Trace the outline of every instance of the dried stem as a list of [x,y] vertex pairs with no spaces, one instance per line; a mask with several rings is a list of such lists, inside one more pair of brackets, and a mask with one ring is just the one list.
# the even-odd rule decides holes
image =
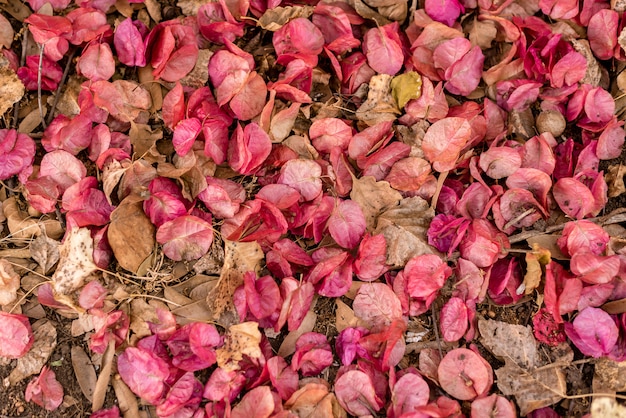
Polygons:
[[53,103],[49,114],[48,114],[46,122],[50,124],[53,118],[56,107],[60,98],[61,91],[64,85],[68,75],[72,62],[76,49],[72,48],[68,57],[67,61],[62,78],[55,92]]
[[38,68],[37,85],[38,103],[41,121],[42,126],[45,131],[47,126],[44,118],[44,114],[42,102],[42,73],[43,59],[45,44],[41,44],[40,46],[39,63]]

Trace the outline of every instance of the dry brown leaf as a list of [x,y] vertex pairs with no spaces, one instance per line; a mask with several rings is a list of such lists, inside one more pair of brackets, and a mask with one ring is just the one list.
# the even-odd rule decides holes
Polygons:
[[60,255],[59,250],[59,242],[50,238],[50,237],[44,235],[40,235],[32,241],[29,247],[31,257],[39,264],[42,269],[44,275],[46,275],[59,260]]
[[228,312],[236,316],[232,299],[233,293],[239,286],[243,284],[243,276],[246,272],[251,271],[257,272],[260,268],[260,262],[264,259],[264,254],[260,246],[257,242],[236,242],[224,240],[224,261],[218,283],[214,289],[207,297],[207,304],[213,313],[213,319],[218,320],[223,314]]
[[15,197],[11,196],[2,203],[3,213],[7,220],[7,224],[12,238],[19,239],[29,239],[42,233],[42,230],[49,238],[58,239],[63,235],[64,231],[59,221],[48,218],[41,220],[30,218],[27,212],[20,210]]
[[525,260],[527,266],[522,286],[526,295],[531,294],[540,284],[543,276],[542,265],[545,265],[549,263],[551,259],[551,255],[549,250],[542,248],[536,243],[532,245],[533,249],[531,252],[526,253]]
[[346,412],[339,404],[334,394],[329,391],[328,385],[323,382],[311,382],[306,384],[295,392],[285,403],[284,408],[300,418],[343,418],[347,416]]
[[[165,162],[166,158],[157,150],[156,143],[159,140],[163,138],[163,131],[159,129],[152,130],[151,126],[144,124],[137,124],[131,121],[131,128],[129,132],[129,136],[135,157],[144,159],[151,163],[158,163]],[[120,162],[115,161],[120,168],[121,168]]]
[[604,357],[596,360],[592,386],[594,393],[609,393],[622,392],[626,391],[626,361],[617,362]]
[[414,256],[437,253],[435,249],[427,243],[427,232],[431,220],[434,216],[434,212],[426,201],[419,197],[404,198],[398,206],[389,209],[379,215],[376,228],[374,234],[383,234],[387,242],[387,264],[393,268],[402,267]]
[[140,83],[145,86],[150,94],[152,101],[149,111],[153,114],[157,111],[161,110],[163,101],[163,97],[161,88],[159,83],[154,82],[154,77],[152,73],[152,66],[150,65],[138,68],[138,78]]
[[132,17],[133,11],[133,9],[128,0],[116,0],[114,5],[117,11],[125,17]]
[[402,22],[406,19],[408,12],[408,2],[399,2],[394,0],[394,2],[388,5],[379,7],[378,11],[380,15],[392,21]]
[[536,409],[551,405],[561,400],[566,395],[567,385],[563,369],[573,358],[573,352],[565,350],[560,354],[560,346],[553,349],[554,353],[559,353],[558,364],[551,364],[547,367],[541,367],[548,363],[540,358],[536,342],[531,328],[492,320],[479,320],[478,325],[481,337],[481,343],[497,357],[505,360],[505,366],[496,370],[497,382],[498,387],[504,395],[515,396],[522,417]]
[[6,111],[12,108],[14,104],[20,101],[24,95],[25,90],[24,85],[13,71],[8,65],[4,65],[0,61],[0,116],[4,115]]
[[[97,379],[93,384],[92,411],[95,412],[103,407],[106,395],[111,378],[111,374],[113,369],[115,350],[115,341],[112,339],[109,343],[102,357],[102,364],[100,374]],[[95,379],[95,372],[94,377]]]
[[606,174],[605,179],[607,183],[608,187],[608,196],[612,198],[612,197],[616,197],[626,192],[626,187],[624,181],[624,177],[626,174],[626,165],[618,164],[620,165],[610,165]]
[[120,375],[116,375],[112,380],[112,383],[118,403],[120,411],[123,414],[124,418],[140,418],[141,416],[139,410],[137,399],[135,395],[122,380]]
[[371,232],[376,229],[377,219],[382,212],[399,204],[402,199],[402,195],[396,190],[391,187],[387,181],[378,181],[372,176],[365,176],[360,178],[353,177],[353,187],[350,196],[352,200],[358,203],[362,210],[366,221],[367,230]]
[[198,57],[195,65],[191,72],[179,81],[182,85],[192,89],[198,89],[205,85],[208,81],[209,76],[208,73],[208,63],[213,54],[213,51],[206,49],[200,49],[198,53]]
[[531,237],[526,240],[530,248],[533,248],[533,245],[537,245],[546,250],[550,252],[551,258],[561,260],[569,260],[569,257],[566,257],[560,250],[557,244],[557,239],[560,238],[560,235],[550,234],[540,234]]
[[59,248],[59,263],[51,279],[55,298],[66,303],[71,299],[72,293],[81,288],[91,277],[97,268],[93,260],[93,241],[90,230],[86,228],[73,228],[67,235],[64,242]]
[[96,373],[91,360],[84,350],[84,349],[79,346],[72,346],[71,351],[71,360],[75,375],[82,392],[87,399],[91,402],[93,399],[94,390],[97,380]]
[[361,0],[348,0],[348,4],[350,4],[360,16],[366,19],[371,19],[375,21],[378,26],[383,26],[391,22],[386,18],[368,6]]
[[359,323],[359,319],[355,315],[353,310],[346,304],[339,299],[336,299],[336,328],[338,333],[349,327],[356,327]]
[[32,347],[26,355],[17,360],[17,364],[15,368],[8,377],[10,384],[14,384],[28,377],[40,372],[42,368],[48,361],[57,344],[57,333],[55,325],[47,319],[42,319],[33,324],[33,328],[34,342]]
[[477,45],[482,49],[489,49],[497,34],[495,22],[488,20],[479,20],[475,17],[468,27],[469,35],[469,39],[473,45]]
[[17,274],[10,263],[4,259],[0,259],[0,305],[7,305],[13,302],[17,299],[17,291],[20,286],[20,275]]
[[316,323],[317,316],[313,310],[313,305],[310,311],[308,311],[299,327],[295,330],[289,332],[281,344],[278,351],[277,355],[283,357],[287,357],[295,352],[295,343],[298,338],[305,333],[312,331]]
[[156,0],[145,0],[144,3],[145,4],[151,19],[156,23],[159,23],[162,19],[161,8],[161,4]]
[[626,407],[620,404],[617,400],[613,398],[603,397],[595,397],[591,404],[590,412],[592,418],[626,418]]
[[240,370],[239,361],[246,355],[253,359],[260,358],[262,354],[260,347],[261,337],[261,333],[256,322],[244,322],[229,327],[224,340],[224,345],[216,350],[217,362],[218,366],[227,371],[231,371]]
[[115,209],[111,215],[111,222],[108,229],[107,236],[112,250],[116,259],[121,267],[140,276],[145,275],[145,271],[137,271],[147,258],[151,256],[155,245],[155,228],[143,211],[141,201],[135,202],[125,200]]
[[307,18],[312,15],[314,8],[311,6],[289,6],[283,7],[279,6],[271,9],[266,10],[264,14],[258,20],[257,25],[266,30],[272,31],[276,31],[293,19],[302,17],[303,18]]
[[4,10],[13,17],[19,21],[22,22],[31,15],[31,11],[25,4],[25,3],[19,0],[6,0],[5,4],[0,5],[0,9]]
[[[28,115],[21,120],[18,126],[18,132],[28,134],[32,133],[41,123],[41,113],[37,107],[31,111]],[[43,110],[44,117],[46,116],[48,110],[46,106],[41,110]]]
[[369,83],[369,89],[367,99],[359,108],[356,112],[356,118],[372,126],[384,121],[395,121],[400,113],[397,104],[392,95],[390,84],[393,77],[387,74],[379,74],[372,77]]
[[[11,24],[7,18],[0,14],[0,46],[10,50],[12,44],[15,33],[11,25]],[[0,62],[0,63],[4,68],[4,63]],[[0,112],[1,116],[3,112]]]

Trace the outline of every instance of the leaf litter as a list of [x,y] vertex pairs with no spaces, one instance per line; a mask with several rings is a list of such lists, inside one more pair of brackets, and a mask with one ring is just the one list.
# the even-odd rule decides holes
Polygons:
[[[3,203],[0,243],[0,322],[12,332],[1,339],[2,369],[10,388],[2,412],[41,414],[41,408],[66,416],[79,407],[96,417],[139,416],[140,411],[156,416],[402,416],[563,415],[620,416],[625,333],[623,213],[605,211],[623,205],[623,39],[620,2],[507,2],[425,1],[419,6],[384,0],[329,2],[180,2],[178,8],[149,0],[133,4],[60,0],[46,4],[33,0],[1,7],[11,14],[0,19],[2,98],[0,102],[0,199]],[[73,337],[57,342],[57,331],[67,326]],[[74,363],[68,374],[61,366],[66,357]]]

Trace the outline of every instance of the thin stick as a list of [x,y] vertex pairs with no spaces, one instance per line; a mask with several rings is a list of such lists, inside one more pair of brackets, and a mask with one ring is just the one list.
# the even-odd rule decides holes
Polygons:
[[45,46],[44,44],[40,44],[39,64],[38,69],[37,83],[38,103],[41,121],[44,131],[47,126],[45,121],[44,116],[42,101],[42,75],[43,57]]
[[54,100],[50,112],[47,117],[47,123],[50,124],[53,118],[54,113],[60,97],[61,90],[63,87],[67,78],[76,49],[72,48],[68,57],[68,60],[66,64],[62,78],[55,92]]
[[433,319],[433,330],[434,330],[440,357],[443,358],[443,352],[441,343],[437,324],[437,319],[434,304],[431,304],[431,312]]

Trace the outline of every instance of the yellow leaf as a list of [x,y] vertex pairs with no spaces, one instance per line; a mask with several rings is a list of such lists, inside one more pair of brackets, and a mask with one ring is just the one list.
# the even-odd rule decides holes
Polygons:
[[413,71],[394,77],[391,83],[392,95],[401,110],[411,99],[418,99],[421,95],[422,80],[420,74]]

